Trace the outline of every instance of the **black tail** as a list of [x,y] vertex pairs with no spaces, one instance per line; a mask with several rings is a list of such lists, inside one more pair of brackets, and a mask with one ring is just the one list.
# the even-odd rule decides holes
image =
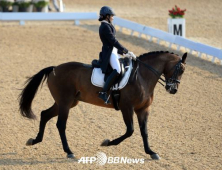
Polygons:
[[[20,100],[19,99],[20,111],[21,115],[28,118],[33,119],[35,119],[36,118],[32,111],[31,106],[33,100],[40,84],[44,82],[49,75],[52,70],[53,70],[54,66],[50,66],[52,67],[45,68],[43,69],[39,72],[33,76],[28,79],[25,84],[27,84],[25,88],[24,88],[19,96]],[[43,82],[42,80],[43,78]]]

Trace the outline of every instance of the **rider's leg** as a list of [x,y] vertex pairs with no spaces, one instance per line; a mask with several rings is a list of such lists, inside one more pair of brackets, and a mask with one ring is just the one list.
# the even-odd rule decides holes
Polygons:
[[113,69],[113,71],[109,76],[106,81],[104,86],[102,92],[99,93],[99,98],[101,98],[105,103],[106,104],[110,104],[109,98],[108,97],[107,92],[113,85],[118,78],[121,71],[121,70],[118,58],[119,58],[117,53],[112,53],[110,59],[110,64]]
[[117,53],[112,53],[110,59],[110,64],[114,71],[115,68],[116,70],[120,75],[121,69],[119,61],[119,57]]

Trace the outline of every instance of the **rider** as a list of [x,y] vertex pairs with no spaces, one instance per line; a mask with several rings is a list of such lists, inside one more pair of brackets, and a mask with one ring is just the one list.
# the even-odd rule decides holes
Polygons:
[[121,70],[119,60],[118,61],[119,57],[118,54],[122,55],[126,54],[126,56],[130,57],[135,60],[137,58],[136,57],[132,52],[128,52],[126,48],[121,45],[115,37],[116,31],[114,26],[112,25],[113,17],[115,14],[111,8],[107,6],[103,6],[100,11],[100,15],[99,20],[101,23],[99,30],[100,39],[101,39],[103,45],[102,47],[102,51],[100,54],[100,63],[101,69],[104,74],[108,73],[109,71],[108,67],[111,66],[113,70],[107,79],[103,88],[102,92],[99,92],[99,96],[98,97],[102,99],[105,103],[106,104],[110,104],[110,102],[108,98],[107,92],[112,86],[118,78],[120,74]]

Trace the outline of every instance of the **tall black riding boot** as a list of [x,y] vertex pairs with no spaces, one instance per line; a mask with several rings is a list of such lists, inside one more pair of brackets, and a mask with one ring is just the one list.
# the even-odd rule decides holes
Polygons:
[[105,103],[106,104],[110,104],[109,97],[108,99],[107,91],[113,86],[115,82],[118,78],[120,74],[116,71],[116,69],[113,70],[113,71],[107,79],[103,88],[102,92],[99,92],[99,96],[98,97],[102,99]]

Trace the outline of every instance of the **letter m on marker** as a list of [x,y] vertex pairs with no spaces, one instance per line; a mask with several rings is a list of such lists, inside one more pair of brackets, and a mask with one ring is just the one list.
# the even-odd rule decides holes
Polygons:
[[183,36],[182,35],[182,26],[183,25],[179,24],[179,28],[178,29],[176,24],[174,24],[173,27],[174,33],[172,34],[177,35]]

